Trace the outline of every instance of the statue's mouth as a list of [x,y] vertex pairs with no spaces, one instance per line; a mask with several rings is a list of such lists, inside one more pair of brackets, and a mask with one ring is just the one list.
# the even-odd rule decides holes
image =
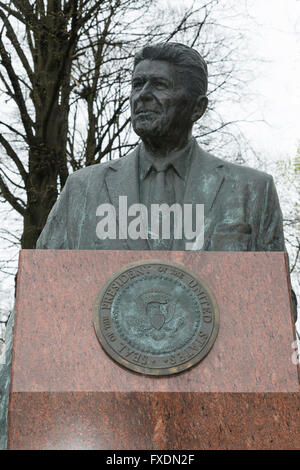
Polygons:
[[138,116],[145,116],[150,115],[148,116],[155,114],[159,114],[157,110],[147,109],[138,109],[140,110],[136,110],[135,113]]

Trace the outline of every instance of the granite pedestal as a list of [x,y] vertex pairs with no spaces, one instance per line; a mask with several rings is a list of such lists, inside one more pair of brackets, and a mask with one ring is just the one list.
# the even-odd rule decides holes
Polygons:
[[113,273],[130,263],[143,260],[158,259],[158,252],[134,251],[83,251],[27,250],[20,253],[15,320],[15,327],[9,413],[8,449],[293,449],[300,448],[300,429],[299,422],[300,400],[298,367],[291,361],[295,336],[285,254],[280,252],[257,253],[207,252],[159,252],[159,259],[180,264],[188,268],[203,280],[214,294],[220,313],[220,329],[215,344],[203,361],[193,368],[176,376],[156,378],[143,376],[122,368],[108,357],[99,344],[93,328],[93,318],[100,290]]

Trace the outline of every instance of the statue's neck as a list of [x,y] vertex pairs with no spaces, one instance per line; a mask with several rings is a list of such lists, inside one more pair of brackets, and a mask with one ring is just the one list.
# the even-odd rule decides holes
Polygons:
[[182,135],[178,136],[170,138],[171,139],[166,138],[154,137],[143,137],[142,140],[146,150],[148,154],[156,158],[165,158],[171,155],[171,154],[179,152],[187,146],[190,141],[192,137],[191,131]]

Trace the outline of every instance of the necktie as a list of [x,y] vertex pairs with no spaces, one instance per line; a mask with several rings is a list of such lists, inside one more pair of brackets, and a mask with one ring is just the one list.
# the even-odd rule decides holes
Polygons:
[[[175,202],[175,195],[172,175],[170,165],[155,163],[153,164],[154,170],[154,176],[150,192],[150,200],[149,217],[153,210],[152,204],[156,204],[160,205],[166,203],[170,208]],[[160,210],[158,218],[154,219],[156,223],[153,228],[153,224],[150,225],[153,237],[153,232],[158,233],[158,238],[153,238],[149,239],[150,248],[154,250],[166,250],[171,249],[174,233],[174,229],[173,216],[170,216],[170,239],[162,239],[162,223],[169,224],[169,219]],[[150,217],[150,223],[152,222]]]

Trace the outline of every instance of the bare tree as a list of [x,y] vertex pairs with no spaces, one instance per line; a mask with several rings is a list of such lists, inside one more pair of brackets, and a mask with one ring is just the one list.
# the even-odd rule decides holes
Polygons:
[[[45,222],[48,213],[57,198],[57,177],[64,184],[68,175],[65,152],[68,129],[69,103],[71,88],[71,73],[72,61],[77,45],[80,31],[99,5],[84,11],[80,8],[84,2],[70,2],[48,1],[46,7],[43,1],[32,2],[22,1],[1,2],[0,15],[3,25],[0,41],[1,71],[0,79],[7,97],[13,101],[17,108],[21,126],[11,126],[2,120],[1,124],[14,134],[14,138],[7,138],[3,131],[0,136],[0,142],[10,159],[14,164],[21,178],[21,182],[10,178],[1,166],[0,185],[2,195],[24,219],[24,229],[22,237],[22,247],[27,248],[33,247],[41,228]],[[28,152],[28,160],[24,165],[19,153],[21,143]],[[26,190],[26,201],[14,193],[8,182],[17,190]],[[17,146],[12,145],[17,136]],[[14,62],[17,56],[19,62]]]

